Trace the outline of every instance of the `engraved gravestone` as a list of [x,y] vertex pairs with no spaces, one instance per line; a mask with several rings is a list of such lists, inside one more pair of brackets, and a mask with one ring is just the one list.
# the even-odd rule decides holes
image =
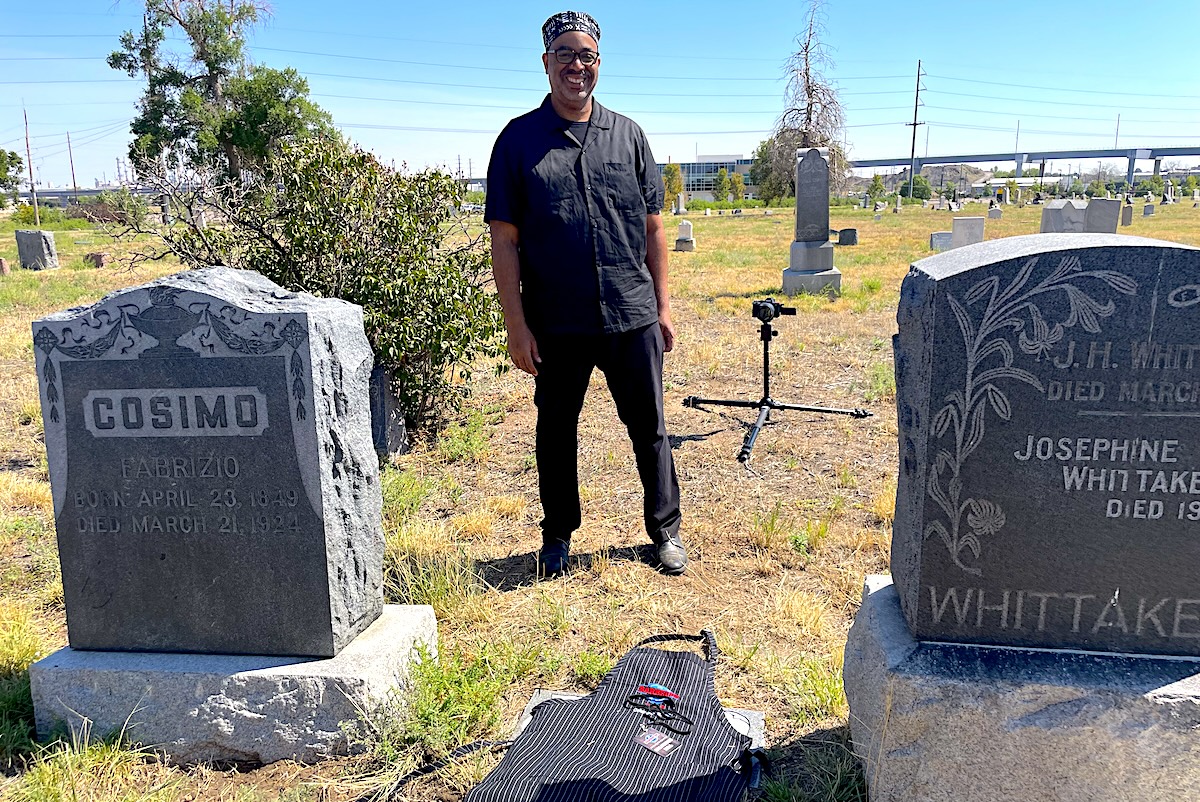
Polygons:
[[91,307],[68,310],[32,323],[64,589],[69,641],[72,648],[332,657],[380,615],[382,604],[382,547],[378,467],[371,440],[368,387],[373,355],[363,333],[361,308],[341,301],[287,292],[255,272],[213,268],[179,274],[112,294]]
[[795,237],[790,249],[789,265],[783,272],[782,289],[787,294],[829,292],[840,292],[841,274],[834,266],[834,248],[829,239],[829,166],[827,149],[810,148],[797,151],[795,222]]
[[1129,236],[1044,234],[1003,239],[930,257],[914,264],[903,283],[895,342],[900,446],[900,474],[891,568],[907,622],[917,639],[1023,646],[1200,656],[1200,476],[1200,267],[1200,249]]

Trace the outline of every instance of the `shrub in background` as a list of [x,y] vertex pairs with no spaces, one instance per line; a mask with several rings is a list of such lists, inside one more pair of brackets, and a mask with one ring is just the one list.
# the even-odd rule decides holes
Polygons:
[[183,210],[179,225],[157,231],[166,250],[138,253],[138,259],[156,259],[170,251],[189,267],[216,265],[253,269],[288,289],[347,300],[363,307],[366,331],[378,364],[391,374],[394,390],[411,428],[435,423],[460,400],[474,360],[481,356],[499,354],[502,319],[498,302],[490,288],[490,255],[482,229],[472,231],[458,211],[463,188],[451,175],[440,171],[398,172],[380,163],[372,154],[329,136],[284,143],[256,175],[233,181],[218,170],[199,171],[187,186],[173,184],[164,174],[139,176]]

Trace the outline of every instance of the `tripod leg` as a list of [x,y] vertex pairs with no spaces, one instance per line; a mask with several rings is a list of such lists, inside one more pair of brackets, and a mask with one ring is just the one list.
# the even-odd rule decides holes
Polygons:
[[737,458],[739,462],[746,463],[750,458],[753,447],[758,436],[769,417],[771,407],[767,405],[760,406],[759,414],[755,423],[746,436]]

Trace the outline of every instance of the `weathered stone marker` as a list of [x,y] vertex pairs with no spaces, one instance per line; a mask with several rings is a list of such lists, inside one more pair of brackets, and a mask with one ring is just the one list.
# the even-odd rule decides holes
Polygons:
[[1088,205],[1086,201],[1067,199],[1059,199],[1047,203],[1042,209],[1040,233],[1085,233],[1085,226],[1086,210]]
[[1200,411],[1200,353],[1200,250],[1127,236],[1016,237],[919,261],[902,287],[896,350],[902,456],[891,567],[909,625],[918,638],[979,643],[1200,656],[1200,574],[1189,568],[1200,563],[1200,436],[1193,422]]
[[1124,235],[1042,234],[994,241],[915,262],[902,286],[895,343],[900,468],[891,563],[893,576],[870,576],[845,650],[844,679],[855,751],[863,759],[871,799],[916,802],[1120,799],[1129,802],[1200,798],[1200,603],[1200,436],[1193,422],[1200,409],[1200,249]]
[[930,234],[930,249],[936,251],[942,251],[947,250],[953,247],[952,242],[952,232],[948,231],[937,231]]
[[1116,232],[1121,211],[1121,201],[1114,199],[1108,199],[1094,198],[1088,202],[1085,212],[1084,223],[1084,233],[1112,234]]
[[689,221],[685,220],[680,222],[678,229],[677,238],[675,242],[675,251],[695,251],[696,243],[692,233],[693,229],[693,224]]
[[1133,215],[1133,207],[1129,205],[1122,206],[1120,224],[1123,227],[1132,225]]
[[254,273],[216,268],[180,274],[111,295],[92,307],[59,313],[33,323],[70,641],[72,648],[332,657],[379,615],[382,605],[380,502],[377,463],[370,437],[367,384],[373,358],[362,331],[361,310],[347,303],[287,293]]
[[1155,206],[1151,203],[1147,203],[1143,208],[1143,216],[1146,217],[1154,216],[1155,212]]
[[955,217],[952,221],[952,231],[951,248],[957,248],[982,242],[984,240],[985,218],[981,216]]
[[44,737],[64,723],[78,738],[120,731],[177,762],[301,760],[307,762],[346,752],[361,715],[407,683],[416,644],[436,649],[436,622],[431,607],[382,605],[382,540],[378,464],[372,445],[368,381],[373,361],[357,305],[285,291],[254,272],[214,268],[180,274],[116,293],[91,307],[55,314],[32,324],[62,571],[70,644],[29,668],[38,731]]
[[791,246],[789,266],[783,271],[782,290],[789,295],[800,293],[836,293],[840,291],[841,273],[834,265],[834,248],[829,239],[829,167],[825,149],[815,148],[797,152],[795,239]]
[[53,232],[37,230],[16,230],[15,237],[18,249],[18,262],[22,268],[32,270],[56,269],[60,266],[57,254],[54,236]]
[[988,210],[987,215],[987,219],[1002,219],[1003,215],[1003,211],[998,207],[993,207]]
[[842,246],[858,246],[858,232],[856,228],[846,228],[838,230],[838,238],[837,245]]

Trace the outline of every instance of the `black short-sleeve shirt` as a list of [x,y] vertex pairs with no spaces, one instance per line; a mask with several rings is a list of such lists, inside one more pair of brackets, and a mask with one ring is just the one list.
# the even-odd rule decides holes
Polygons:
[[509,122],[495,142],[489,166],[485,220],[508,222],[518,228],[522,297],[526,319],[535,335],[624,332],[657,322],[657,305],[651,276],[646,263],[646,215],[660,213],[664,197],[664,186],[643,130],[631,120],[593,102],[590,124],[582,142],[570,133],[570,124],[555,113],[548,96],[540,107]]

